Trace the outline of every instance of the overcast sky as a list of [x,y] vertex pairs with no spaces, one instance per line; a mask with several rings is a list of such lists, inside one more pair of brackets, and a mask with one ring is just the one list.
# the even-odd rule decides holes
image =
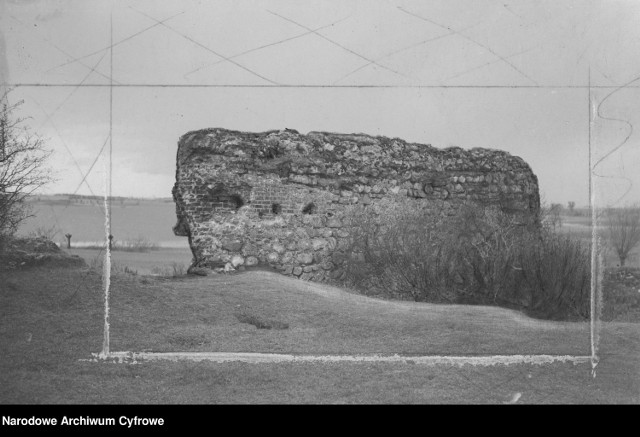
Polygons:
[[[633,128],[640,120],[640,1],[530,1],[520,0],[450,1],[174,1],[0,0],[0,82],[13,87],[10,99],[26,101],[22,107],[32,129],[47,138],[58,179],[46,192],[104,193],[109,131],[111,73],[113,67],[113,195],[169,197],[175,176],[175,157],[178,137],[190,130],[214,127],[253,131],[289,128],[305,133],[310,131],[355,132],[395,137],[436,146],[486,147],[502,149],[525,159],[537,174],[545,201],[587,205],[589,166],[589,71],[594,118],[592,135],[598,202],[602,204],[640,202],[640,140]],[[94,162],[85,184],[80,184]]]

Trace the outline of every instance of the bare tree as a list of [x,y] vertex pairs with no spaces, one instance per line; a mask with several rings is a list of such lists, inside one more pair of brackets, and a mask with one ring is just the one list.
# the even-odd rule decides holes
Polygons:
[[629,254],[640,242],[640,207],[635,206],[633,207],[610,209],[606,212],[609,238],[610,243],[616,252],[619,258],[621,266],[624,266]]
[[29,128],[24,125],[25,119],[14,115],[17,108],[24,102],[20,101],[11,105],[8,100],[8,93],[4,93],[0,98],[0,239],[15,233],[20,223],[25,219],[30,216],[28,206],[25,201],[29,195],[52,180],[50,170],[45,163],[52,152],[46,148],[43,140],[30,132]]
[[541,224],[550,230],[554,231],[558,228],[562,227],[562,218],[561,213],[563,209],[563,204],[553,203],[549,206],[546,202],[541,202],[540,215],[540,220]]

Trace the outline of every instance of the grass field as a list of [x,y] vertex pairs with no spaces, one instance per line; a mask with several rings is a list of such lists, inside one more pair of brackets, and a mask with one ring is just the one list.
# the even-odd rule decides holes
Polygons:
[[[558,364],[481,367],[424,366],[415,364],[349,363],[266,364],[191,362],[144,362],[136,365],[85,361],[102,348],[103,304],[101,269],[103,250],[72,248],[69,253],[82,256],[92,268],[33,268],[0,272],[0,403],[408,403],[505,403],[517,398],[519,403],[640,403],[640,312],[638,280],[622,272],[614,278],[615,303],[606,307],[597,377],[592,379],[589,365]],[[114,205],[114,234],[121,239],[143,237],[164,247],[146,252],[112,251],[111,351],[265,352],[304,354],[385,354],[424,355],[547,354],[590,355],[588,323],[551,322],[532,319],[513,311],[494,307],[437,305],[372,299],[336,287],[299,281],[271,273],[254,271],[237,274],[202,277],[180,275],[192,259],[185,239],[171,235],[175,212],[172,203],[157,201]],[[57,222],[60,230],[74,234],[72,242],[104,240],[104,220],[97,206],[39,202],[40,215],[21,230],[22,235]],[[564,217],[559,231],[590,242],[590,223],[586,217]],[[617,259],[608,252],[606,264],[614,267]],[[638,265],[638,248],[628,264]]]
[[[596,379],[591,378],[589,365],[556,364],[483,367],[422,366],[413,364],[355,363],[263,364],[232,363],[150,362],[135,365],[82,361],[102,347],[102,299],[100,275],[91,270],[37,268],[2,273],[0,301],[0,403],[504,403],[519,395],[519,403],[638,403],[640,399],[640,323],[603,323],[601,360]],[[513,311],[496,308],[464,306],[444,306],[375,300],[329,286],[302,282],[267,272],[249,272],[240,274],[197,277],[167,278],[117,274],[112,277],[112,350],[181,351],[241,351],[323,353],[485,354],[490,353],[588,353],[588,326],[583,323],[561,323],[533,320]]]
[[[181,268],[185,273],[191,262],[192,256],[190,248],[162,248],[145,252],[111,251],[112,268],[116,271],[122,271],[126,268],[129,271],[137,273],[141,275],[149,275],[172,271],[174,268]],[[98,267],[102,265],[105,253],[105,250],[76,248],[75,249],[62,249],[71,254],[80,256],[86,261],[88,265]]]

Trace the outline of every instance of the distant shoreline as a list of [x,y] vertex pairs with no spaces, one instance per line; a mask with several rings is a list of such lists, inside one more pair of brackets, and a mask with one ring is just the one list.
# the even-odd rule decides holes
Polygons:
[[[34,202],[51,200],[55,201],[66,200],[92,200],[104,202],[105,198],[104,196],[94,195],[84,195],[64,193],[57,193],[55,194],[32,194],[26,197],[28,202]],[[146,197],[124,196],[112,196],[107,198],[107,200],[116,201],[146,201],[169,202],[173,202],[173,197]]]

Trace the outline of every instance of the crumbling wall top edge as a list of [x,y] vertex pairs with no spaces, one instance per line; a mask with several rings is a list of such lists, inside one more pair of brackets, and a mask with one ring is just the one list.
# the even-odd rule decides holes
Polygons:
[[[417,148],[421,151],[426,151],[447,155],[451,154],[472,155],[477,154],[499,156],[507,158],[514,158],[519,161],[525,162],[519,157],[499,148],[477,147],[468,148],[457,146],[439,147],[426,143],[409,142],[397,137],[376,136],[363,133],[340,133],[324,131],[311,131],[306,134],[301,134],[297,130],[285,128],[285,129],[257,132],[241,131],[217,127],[189,131],[179,138],[179,146],[191,144],[198,140],[211,134],[215,134],[222,140],[226,137],[233,136],[240,137],[248,140],[259,141],[263,138],[274,135],[292,135],[302,140],[309,140],[323,138],[327,140],[350,141],[365,143],[373,143],[383,146],[395,144],[403,148]],[[211,153],[217,153],[213,149]]]

